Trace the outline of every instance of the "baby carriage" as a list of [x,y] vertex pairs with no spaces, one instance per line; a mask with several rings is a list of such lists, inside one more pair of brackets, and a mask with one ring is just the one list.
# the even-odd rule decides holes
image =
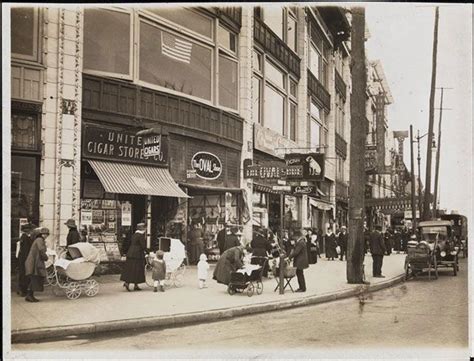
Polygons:
[[267,261],[266,258],[258,257],[262,259],[251,263],[260,263],[258,264],[249,264],[245,265],[243,269],[231,273],[231,278],[227,290],[230,295],[234,295],[237,291],[241,293],[246,292],[248,297],[250,297],[256,292],[259,296],[263,291],[263,286],[262,279],[263,271]]
[[78,299],[83,291],[87,296],[92,297],[96,295],[99,291],[99,283],[94,279],[90,278],[93,274],[97,265],[100,260],[99,255],[99,251],[94,247],[88,243],[84,242],[80,242],[73,245],[68,246],[67,251],[73,260],[66,260],[66,252],[62,252],[59,256],[53,251],[48,251],[50,259],[46,262],[47,270],[47,281],[53,288],[53,292],[58,295],[58,290],[64,290],[68,299]]
[[[162,237],[160,241],[159,249],[164,251],[164,259],[166,266],[166,278],[163,284],[167,287],[181,287],[186,269],[185,261],[186,257],[185,247],[179,239],[168,238]],[[153,270],[151,265],[153,260],[155,257],[155,253],[151,252],[146,256],[145,275],[146,284],[150,287],[154,287],[154,281],[152,277]]]

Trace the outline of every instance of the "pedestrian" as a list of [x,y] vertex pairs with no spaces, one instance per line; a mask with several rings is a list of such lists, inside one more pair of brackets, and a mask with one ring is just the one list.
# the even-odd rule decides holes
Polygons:
[[401,238],[401,234],[398,229],[395,229],[393,237],[394,239],[394,251],[396,251],[398,255],[399,254],[402,248],[401,242],[402,244]]
[[406,227],[403,229],[402,238],[401,251],[405,253],[407,252],[407,246],[410,239],[410,234],[407,228]]
[[39,302],[39,300],[34,297],[34,292],[43,292],[46,275],[46,268],[45,263],[48,259],[46,252],[47,249],[45,241],[50,233],[48,228],[43,227],[41,228],[37,228],[33,231],[35,238],[32,244],[25,263],[25,274],[28,278],[28,284],[27,295],[24,299],[28,302]]
[[307,231],[306,238],[307,251],[309,264],[315,264],[317,263],[317,259],[316,246],[314,242],[313,244],[315,236],[312,229],[308,229]]
[[311,246],[310,250],[312,254],[311,257],[313,257],[316,264],[319,257],[320,259],[320,247],[319,243],[320,237],[318,234],[317,229],[313,229],[311,235],[311,240],[310,238]]
[[387,230],[383,235],[385,248],[386,250],[386,255],[389,256],[391,255],[392,251],[392,240],[389,229],[387,229]]
[[336,251],[337,243],[336,238],[330,227],[327,229],[326,238],[326,256],[327,260],[333,260],[338,257],[337,256],[337,249]]
[[166,277],[166,264],[164,260],[164,252],[161,250],[157,250],[155,257],[152,262],[152,278],[154,281],[154,292],[158,292],[158,288],[162,292],[164,292],[164,284],[161,282],[164,281]]
[[77,226],[74,219],[70,218],[72,219],[68,219],[66,223],[64,223],[69,229],[69,231],[66,240],[67,246],[69,246],[76,243],[81,242],[81,236],[77,230]]
[[370,247],[370,232],[366,225],[364,225],[364,254],[368,254],[367,253]]
[[306,239],[301,230],[297,230],[292,234],[296,239],[295,247],[292,251],[288,257],[290,260],[293,259],[293,264],[296,269],[296,273],[298,281],[299,288],[294,292],[306,292],[306,286],[304,274],[304,269],[309,268],[307,248],[306,243]]
[[225,243],[227,230],[225,226],[217,233],[217,242],[220,253],[221,256],[224,253],[225,249]]
[[22,297],[27,297],[28,285],[29,282],[25,272],[25,263],[34,240],[35,235],[33,232],[33,230],[38,227],[30,223],[21,226],[21,234],[19,242],[18,259],[18,289],[17,293]]
[[385,252],[385,246],[381,231],[381,227],[376,225],[376,229],[370,234],[370,251],[372,255],[373,263],[373,277],[380,278],[386,278],[382,274],[382,269],[383,259]]
[[316,229],[315,227],[314,232],[317,236],[316,242],[317,244],[317,254],[320,259],[322,258],[321,255],[321,250],[323,246],[324,246],[322,242],[323,242],[323,237],[321,229]]
[[[269,240],[265,236],[258,232],[253,233],[254,236],[250,244],[252,251],[252,257],[262,257],[267,258],[268,256],[267,252],[271,251],[272,246]],[[268,277],[268,268],[269,270],[268,262],[266,262],[262,273],[263,277]]]
[[194,223],[193,228],[189,234],[189,253],[190,263],[195,266],[198,262],[198,258],[200,254],[204,252],[203,235],[202,228],[200,227],[200,223]]
[[140,291],[138,284],[145,282],[145,263],[146,241],[145,235],[146,227],[144,223],[137,224],[135,233],[132,235],[130,245],[127,252],[126,259],[120,280],[124,282],[123,287],[128,291],[130,291],[129,286],[130,283],[134,283],[134,291]]
[[224,252],[229,249],[240,245],[241,243],[238,236],[239,230],[239,228],[237,227],[232,227],[231,232],[231,234],[226,237],[225,241]]
[[239,245],[226,250],[223,254],[219,259],[216,265],[213,275],[213,279],[222,284],[229,285],[231,277],[231,273],[236,271],[243,266],[243,259],[246,253],[244,245]]
[[346,226],[342,226],[341,228],[341,232],[339,233],[338,240],[338,245],[340,248],[340,260],[343,261],[344,259],[345,254],[346,256],[346,261],[347,259],[347,253],[346,255],[347,249],[348,235]]
[[210,267],[208,262],[207,261],[207,257],[203,252],[200,256],[200,260],[198,263],[197,267],[198,273],[197,272],[198,278],[199,287],[200,289],[204,288],[207,288],[206,282],[207,282],[208,275],[208,271]]

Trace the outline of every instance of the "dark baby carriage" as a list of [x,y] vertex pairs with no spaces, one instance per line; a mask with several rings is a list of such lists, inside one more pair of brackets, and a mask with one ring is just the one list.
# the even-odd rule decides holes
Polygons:
[[263,265],[252,265],[255,267],[259,267],[252,270],[250,274],[246,271],[241,272],[237,271],[231,273],[231,279],[227,289],[229,294],[233,295],[237,292],[241,293],[246,292],[250,298],[255,292],[259,295],[263,293],[263,285],[262,280],[263,272],[266,261],[265,260]]

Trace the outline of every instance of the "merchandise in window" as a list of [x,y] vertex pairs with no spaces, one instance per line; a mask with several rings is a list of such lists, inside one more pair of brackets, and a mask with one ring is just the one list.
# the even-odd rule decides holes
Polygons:
[[38,9],[27,7],[11,8],[11,52],[13,56],[18,56],[18,57],[30,60],[37,60],[38,50]]
[[128,13],[98,9],[86,9],[84,13],[84,68],[90,70],[105,72],[114,74],[131,76],[130,62],[131,52],[131,17]]
[[142,21],[140,24],[140,48],[139,79],[154,84],[159,85],[180,92],[201,98],[211,101],[212,63],[212,50],[187,39],[162,30],[156,27]]
[[271,129],[280,134],[284,135],[284,122],[285,100],[284,96],[275,90],[270,86],[266,84],[265,90],[264,109],[265,119],[264,126]]
[[212,39],[213,31],[212,33],[213,23],[211,19],[194,11],[189,9],[177,8],[149,8],[145,10],[147,10],[155,14],[182,26],[186,27],[190,30],[207,37]]
[[219,57],[219,104],[228,108],[237,109],[238,78],[237,62],[230,59],[221,55]]

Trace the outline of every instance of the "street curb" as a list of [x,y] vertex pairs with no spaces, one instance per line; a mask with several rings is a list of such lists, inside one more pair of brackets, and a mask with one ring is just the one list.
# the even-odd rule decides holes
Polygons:
[[334,293],[329,293],[301,298],[295,300],[275,301],[231,308],[188,313],[169,316],[162,316],[119,320],[96,323],[83,324],[77,325],[30,329],[11,332],[11,343],[17,343],[84,334],[92,334],[96,333],[144,328],[161,327],[172,327],[207,322],[212,322],[225,319],[247,315],[268,312],[312,305],[325,303],[357,296],[361,294],[374,292],[391,287],[404,281],[404,274],[395,277],[377,284],[364,286],[365,285],[356,286],[338,291]]

